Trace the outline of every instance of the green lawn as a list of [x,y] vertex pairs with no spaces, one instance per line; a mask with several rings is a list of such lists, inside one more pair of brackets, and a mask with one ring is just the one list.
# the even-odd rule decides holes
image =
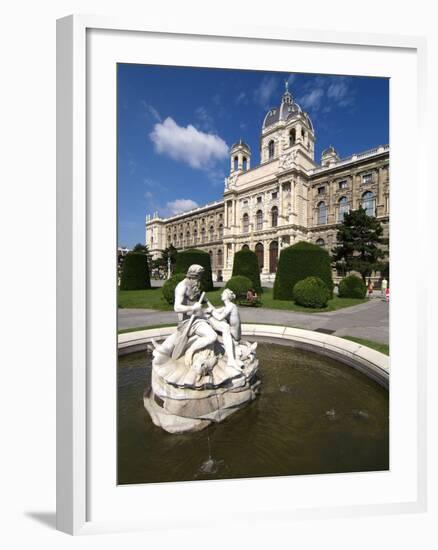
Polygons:
[[357,343],[366,346],[382,353],[389,356],[389,344],[385,344],[373,341],[366,339],[348,336],[344,336],[343,338]]
[[[171,311],[173,308],[163,299],[161,286],[147,290],[129,291],[126,290],[118,292],[118,304],[120,308],[143,308],[154,309],[164,311]],[[273,299],[273,289],[265,288],[261,298],[262,306],[268,308],[312,313],[317,312],[334,311],[339,309],[356,305],[366,302],[368,300],[335,297],[328,302],[328,307],[321,309],[312,309],[299,306],[291,301]],[[220,296],[222,289],[220,288],[207,293],[208,298],[213,305],[217,306],[221,305]]]

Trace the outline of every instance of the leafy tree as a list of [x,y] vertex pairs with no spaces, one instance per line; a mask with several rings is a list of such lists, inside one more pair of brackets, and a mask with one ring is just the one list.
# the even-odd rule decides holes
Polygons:
[[151,288],[147,254],[131,252],[126,255],[124,260],[121,278],[120,287],[121,290],[139,290]]
[[330,292],[323,280],[317,277],[310,276],[296,283],[293,288],[293,298],[296,304],[306,307],[313,308],[323,308],[327,306],[327,303],[330,298]]
[[280,255],[277,272],[274,284],[273,295],[275,300],[293,300],[293,289],[296,283],[308,277],[316,277],[323,280],[329,292],[330,298],[332,297],[333,286],[330,257],[326,250],[319,246],[308,242],[301,241],[283,249]]
[[177,255],[178,253],[176,248],[172,245],[170,245],[170,246],[164,249],[161,253],[161,259],[163,267],[167,268],[168,263],[168,259],[170,256],[171,269],[172,267],[172,270],[176,263]]
[[140,243],[138,243],[133,247],[132,252],[137,253],[146,254],[144,255],[149,255],[149,251],[148,246]]
[[243,249],[234,254],[232,277],[239,276],[243,276],[249,278],[252,282],[252,286],[257,293],[261,293],[262,291],[260,276],[260,271],[256,254],[252,251],[248,249]]
[[372,271],[378,270],[381,265],[381,260],[387,256],[387,252],[382,247],[388,243],[387,239],[383,238],[383,228],[381,224],[375,217],[369,217],[364,209],[361,207],[357,210],[352,211],[344,216],[343,222],[339,227],[337,234],[337,245],[332,251],[332,260],[338,266],[342,264],[347,272],[355,271],[361,274],[363,280],[366,281],[366,277],[371,275]]

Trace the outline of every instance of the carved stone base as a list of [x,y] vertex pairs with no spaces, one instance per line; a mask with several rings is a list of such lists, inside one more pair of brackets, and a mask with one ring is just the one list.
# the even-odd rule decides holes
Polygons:
[[[193,365],[187,366],[183,357],[177,360],[168,359],[164,364],[161,360],[154,360],[150,390],[144,397],[144,405],[155,425],[170,433],[192,432],[202,430],[213,422],[220,422],[256,398],[260,382],[257,376],[258,361],[255,356],[255,346],[243,341],[239,346],[239,354],[243,364],[241,369],[229,367],[224,356],[217,347],[210,351],[210,356],[205,351],[194,357]],[[213,363],[208,370],[199,370],[199,364],[204,365],[208,362]]]

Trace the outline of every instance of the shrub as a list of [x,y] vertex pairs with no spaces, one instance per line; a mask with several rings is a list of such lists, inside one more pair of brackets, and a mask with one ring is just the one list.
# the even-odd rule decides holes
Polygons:
[[323,280],[317,277],[308,277],[294,284],[293,293],[293,297],[296,304],[306,307],[313,308],[325,308],[330,297],[330,293],[326,285]]
[[167,280],[164,284],[162,288],[162,293],[163,297],[169,305],[174,305],[175,290],[176,286],[180,282],[185,278],[185,274],[181,273],[177,273]]
[[252,288],[253,288],[253,284],[251,280],[247,277],[238,275],[230,278],[226,283],[225,288],[228,288],[233,291],[236,297],[241,296],[246,296],[247,292]]
[[325,284],[329,292],[329,297],[332,297],[333,288],[333,284],[331,272],[330,257],[326,250],[317,245],[301,241],[282,250],[279,260],[277,272],[274,285],[273,295],[274,299],[290,300],[293,298],[293,289],[296,283],[310,276],[320,278]]
[[141,253],[131,253],[126,254],[123,264],[123,267],[121,276],[120,289],[123,290],[139,290],[151,288],[149,270],[147,256]]
[[175,273],[181,273],[186,274],[189,267],[194,264],[200,265],[205,269],[201,279],[201,289],[204,291],[210,291],[214,289],[213,285],[210,254],[204,251],[193,249],[189,249],[178,253],[176,258]]
[[338,296],[345,298],[365,298],[366,292],[366,286],[362,279],[355,275],[349,275],[341,280],[338,291]]
[[234,254],[232,277],[239,276],[244,276],[250,279],[252,283],[252,287],[259,295],[262,291],[260,277],[260,272],[257,257],[255,253],[249,249],[243,249]]

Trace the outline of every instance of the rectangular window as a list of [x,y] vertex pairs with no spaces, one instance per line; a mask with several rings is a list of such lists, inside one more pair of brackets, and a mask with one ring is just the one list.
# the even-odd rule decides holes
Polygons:
[[367,184],[367,183],[371,183],[373,178],[371,173],[367,173],[362,175],[362,183]]
[[248,204],[248,200],[243,200],[243,206],[247,206]]
[[261,203],[262,201],[262,197],[260,196],[258,197],[257,198],[257,203]]
[[317,191],[319,195],[321,195],[325,193],[325,186],[321,186],[320,188],[319,186]]
[[276,199],[277,197],[277,192],[272,192],[272,199]]
[[339,189],[343,189],[347,188],[348,184],[347,180],[343,180],[338,183]]

